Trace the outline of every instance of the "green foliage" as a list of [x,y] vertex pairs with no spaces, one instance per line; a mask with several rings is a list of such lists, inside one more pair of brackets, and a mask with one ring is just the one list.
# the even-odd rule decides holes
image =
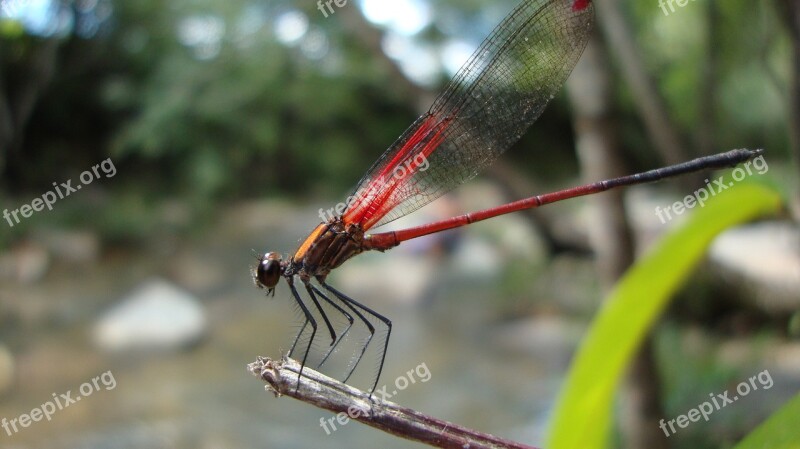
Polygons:
[[[179,23],[187,18],[214,16],[224,21],[226,29],[235,28],[244,18],[242,14],[264,15],[258,31],[238,40],[228,36],[223,40],[217,56],[209,59],[199,58],[190,49],[173,42],[158,50],[152,72],[142,81],[123,84],[130,90],[138,90],[137,94],[117,92],[115,97],[134,100],[128,106],[135,114],[114,139],[113,150],[118,157],[143,157],[156,161],[166,161],[173,172],[179,175],[178,184],[201,199],[221,193],[260,196],[271,192],[294,191],[325,185],[329,191],[341,191],[353,184],[366,166],[357,163],[361,153],[376,155],[402,130],[401,126],[387,126],[379,120],[397,123],[397,115],[385,114],[376,119],[371,111],[378,107],[395,113],[403,111],[391,98],[370,94],[381,82],[361,51],[344,46],[331,50],[351,71],[331,73],[298,52],[297,48],[277,43],[273,20],[282,10],[274,5],[269,9],[252,11],[244,2],[212,3],[190,4],[172,14],[171,21]],[[335,42],[340,28],[327,26],[328,39]],[[308,16],[314,27],[318,14]],[[146,30],[151,35],[164,30]]]
[[[110,154],[120,168],[119,180],[137,180],[144,176],[164,192],[181,195],[208,208],[221,198],[321,191],[332,197],[343,196],[369,165],[415,117],[401,91],[386,88],[387,78],[381,62],[353,39],[345,39],[346,31],[339,20],[326,20],[309,4],[280,0],[257,5],[243,0],[174,2],[168,7],[151,0],[132,2],[113,1],[113,21],[102,32],[87,40],[72,36],[64,39],[50,89],[38,99],[37,111],[26,128],[40,130],[23,141],[27,151],[10,160],[4,182],[13,190],[40,190],[69,169],[82,171],[86,164]],[[276,37],[278,21],[283,13],[305,9],[309,29],[328,51],[317,60],[297,43],[282,43]],[[187,31],[190,22],[222,27],[220,40],[209,47],[189,44],[192,38],[203,38],[203,26]],[[21,80],[29,68],[5,56],[0,62],[0,84],[4,73],[18,73]],[[35,47],[16,45],[17,60],[25,61],[40,57]],[[6,31],[19,22],[2,21]],[[0,43],[0,53],[9,48]]]
[[[627,4],[632,13],[632,20],[637,33],[637,41],[649,73],[655,78],[660,93],[666,100],[671,116],[688,137],[702,131],[698,124],[709,117],[703,117],[702,103],[710,98],[718,148],[756,146],[784,150],[787,146],[784,99],[783,94],[789,80],[790,47],[787,35],[780,32],[782,25],[773,4],[755,3],[745,0],[716,1],[712,0],[696,0],[665,15],[655,2],[631,2]],[[706,88],[703,79],[709,70],[713,75],[712,86]]]
[[636,349],[640,345],[675,292],[691,273],[716,235],[728,228],[755,218],[777,213],[782,205],[781,197],[776,191],[755,183],[742,183],[729,191],[716,197],[703,208],[696,211],[684,225],[668,234],[642,259],[627,272],[610,295],[591,326],[576,356],[558,403],[549,441],[546,447],[554,449],[569,448],[602,448],[606,446],[611,421],[614,392]]
[[[57,38],[57,49],[51,52],[54,39],[26,35],[19,21],[0,20],[0,85],[9,103],[33,105],[32,114],[24,120],[18,150],[6,152],[0,135],[0,181],[11,196],[41,192],[55,180],[111,155],[119,168],[119,177],[108,186],[113,196],[144,178],[153,190],[182,198],[207,210],[229,198],[321,194],[331,199],[342,198],[374,160],[414,120],[417,102],[393,82],[384,57],[369,49],[362,34],[349,28],[342,13],[324,19],[313,2],[290,0],[251,1],[185,0],[174,2],[110,0],[111,14],[99,32],[86,39],[75,34]],[[718,62],[715,106],[719,149],[747,146],[769,147],[778,156],[786,145],[783,99],[775,85],[787,81],[789,45],[769,4],[754,7],[744,0],[716,3],[720,13],[716,33]],[[684,135],[699,129],[702,71],[709,51],[708,0],[693,2],[666,17],[655,4],[629,3],[630,16],[648,66]],[[553,184],[575,173],[570,111],[561,100],[553,103],[508,159],[519,167]],[[476,44],[517,1],[449,0],[430,4],[434,21],[415,39],[436,46],[451,34]],[[300,43],[288,43],[277,40],[278,19],[289,10],[304,13],[310,30],[326,50],[314,56]],[[623,83],[619,81],[622,140],[642,152],[650,147]],[[223,26],[222,38],[210,48],[186,43],[185,25],[194,20]],[[35,79],[49,60],[54,66],[50,81]],[[13,96],[30,88],[34,93],[19,100]],[[75,9],[78,3],[64,0],[64,6]]]
[[24,29],[21,23],[17,21],[12,20],[0,19],[0,38],[7,39],[13,39],[22,37],[24,34]]
[[800,426],[797,425],[800,414],[800,395],[797,395],[785,404],[781,409],[776,412],[764,423],[752,432],[742,441],[733,449],[796,449],[800,448]]

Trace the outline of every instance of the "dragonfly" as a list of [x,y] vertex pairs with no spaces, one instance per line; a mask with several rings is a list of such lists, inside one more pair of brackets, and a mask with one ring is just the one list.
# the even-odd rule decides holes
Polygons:
[[[506,214],[615,188],[656,181],[696,171],[731,167],[757,156],[761,150],[741,149],[695,159],[679,164],[539,195],[502,205],[406,229],[376,233],[369,231],[415,211],[472,178],[518,141],[559,91],[576,64],[589,40],[594,20],[594,8],[591,0],[523,0],[490,34],[455,75],[425,114],[418,118],[377,160],[358,183],[342,212],[317,225],[290,258],[284,260],[279,252],[268,252],[259,256],[252,273],[255,284],[273,296],[280,279],[284,278],[305,320],[287,355],[292,356],[305,330],[310,326],[311,334],[303,352],[297,388],[312,345],[321,327],[320,317],[332,340],[318,367],[322,366],[356,321],[369,330],[342,382],[347,382],[376,334],[376,325],[385,327],[385,335],[379,349],[379,365],[371,392],[375,391],[383,369],[393,324],[388,318],[333,287],[326,280],[330,272],[358,254],[368,251],[387,251],[405,241]],[[348,324],[338,335],[326,310],[343,316]]]

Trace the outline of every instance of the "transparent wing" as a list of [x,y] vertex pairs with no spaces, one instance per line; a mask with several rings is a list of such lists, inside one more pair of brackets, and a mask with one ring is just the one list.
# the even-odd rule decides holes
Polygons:
[[594,14],[591,2],[584,0],[525,0],[512,11],[481,45],[454,77],[435,101],[430,110],[411,125],[385,153],[376,161],[349,198],[344,217],[345,223],[359,223],[365,230],[388,223],[425,205],[475,176],[517,141],[537,118],[560,89],[581,55],[590,35]]

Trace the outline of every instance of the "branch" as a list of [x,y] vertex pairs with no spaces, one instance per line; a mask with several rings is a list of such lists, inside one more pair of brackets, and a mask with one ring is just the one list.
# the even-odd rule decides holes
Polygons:
[[660,95],[655,82],[647,71],[631,27],[622,10],[621,0],[596,0],[597,17],[610,46],[619,62],[621,73],[633,93],[634,103],[639,112],[652,143],[666,163],[675,164],[689,159],[678,128],[671,119],[664,98]]
[[[778,4],[781,15],[789,32],[791,42],[792,54],[790,73],[791,73],[790,83],[786,95],[789,99],[788,124],[789,139],[792,157],[794,161],[796,170],[800,171],[800,123],[800,76],[800,6],[796,1],[788,0],[780,0]],[[792,211],[796,221],[800,221],[800,192],[796,192],[792,206]]]
[[366,393],[305,367],[302,377],[298,379],[300,364],[294,360],[286,357],[279,361],[259,356],[256,361],[248,365],[248,371],[260,378],[266,383],[266,390],[274,393],[276,397],[285,395],[336,413],[345,413],[349,418],[403,438],[442,448],[497,449],[501,448],[524,449],[536,449],[536,448],[483,433],[441,420],[393,403],[375,398]]

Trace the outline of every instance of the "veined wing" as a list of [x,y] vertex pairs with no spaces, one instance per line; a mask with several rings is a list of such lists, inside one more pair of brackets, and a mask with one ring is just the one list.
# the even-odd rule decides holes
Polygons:
[[388,223],[425,205],[475,176],[517,141],[540,115],[548,103],[557,93],[576,64],[588,41],[593,23],[593,8],[590,0],[524,0],[491,33],[454,77],[435,101],[430,110],[411,125],[373,165],[348,200],[348,206],[343,216],[345,223],[357,223],[365,230]]

